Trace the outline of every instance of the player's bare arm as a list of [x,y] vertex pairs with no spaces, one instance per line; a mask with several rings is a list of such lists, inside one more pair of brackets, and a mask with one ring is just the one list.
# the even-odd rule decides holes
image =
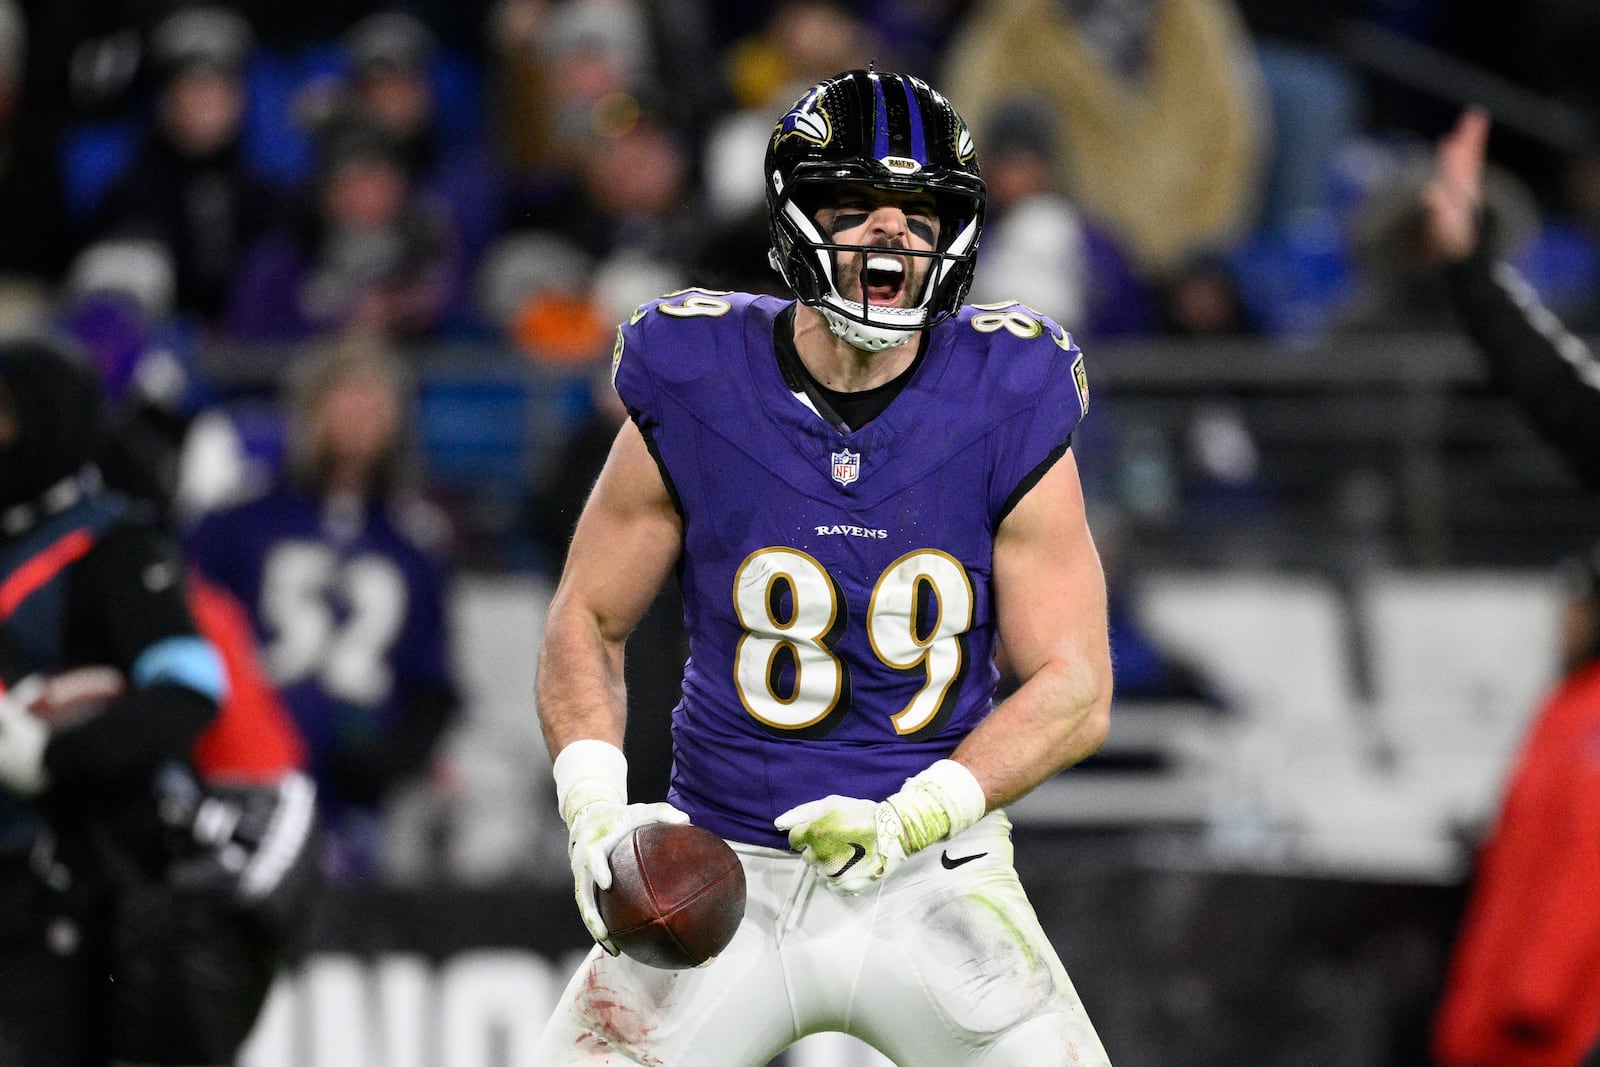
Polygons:
[[[828,886],[846,894],[864,891],[916,851],[967,828],[988,811],[1018,799],[1057,771],[1095,752],[1108,732],[1112,684],[1104,575],[1085,518],[1081,484],[1070,449],[1012,510],[997,532],[992,563],[999,636],[1023,685],[964,739],[948,759],[935,762],[882,804],[834,795],[793,808],[776,821],[805,859],[829,875]],[[858,847],[863,851],[858,863],[850,860]]]
[[1104,741],[1109,725],[1112,684],[1104,574],[1086,521],[1081,482],[1070,449],[1017,505],[998,530],[994,549],[993,568],[1000,640],[1022,685],[964,740],[952,756],[970,770],[982,786],[990,808],[1003,806],[1021,797],[1054,773],[1091,755]]
[[628,805],[626,760],[621,750],[626,711],[622,656],[627,637],[647,609],[680,552],[681,528],[669,494],[639,430],[629,422],[620,430],[602,473],[584,508],[546,624],[537,682],[539,713],[553,765],[559,807],[567,828],[579,915],[598,944],[614,956],[617,952],[596,903],[595,888],[608,889],[612,880],[608,857],[613,846],[634,827],[653,822],[688,822],[688,816],[665,803]]
[[623,426],[576,528],[568,559],[549,612],[538,672],[538,706],[547,745],[553,757],[574,740],[593,737],[621,746],[625,716],[622,659],[626,637],[644,614],[679,555],[682,525],[640,431],[630,422]]

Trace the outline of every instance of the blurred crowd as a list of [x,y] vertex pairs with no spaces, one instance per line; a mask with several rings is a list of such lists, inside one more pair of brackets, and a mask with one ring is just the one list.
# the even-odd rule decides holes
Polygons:
[[[1438,328],[1450,321],[1437,276],[1421,250],[1421,195],[1436,138],[1467,102],[1487,103],[1500,122],[1485,194],[1492,239],[1559,315],[1580,331],[1600,326],[1600,10],[1559,0],[908,0],[456,0],[185,3],[178,0],[0,0],[0,331],[46,327],[74,340],[98,363],[124,450],[155,458],[123,473],[155,480],[139,494],[171,501],[175,523],[256,610],[270,669],[335,705],[379,692],[394,706],[388,735],[325,757],[323,783],[369,805],[420,772],[456,706],[441,657],[441,588],[452,562],[555,573],[578,508],[621,417],[605,380],[615,324],[646,299],[690,285],[775,293],[759,164],[774,119],[815,80],[867,64],[926,76],[972,124],[991,198],[973,301],[1020,299],[1069,327],[1085,346],[1110,337],[1271,338],[1286,354],[1328,336]],[[540,459],[491,474],[496,518],[420,506],[414,402],[428,356],[457,349],[494,357],[462,369],[454,386],[467,443],[543,441]],[[1224,398],[1198,409],[1189,433],[1199,465],[1245,504],[1260,457]],[[327,550],[283,559],[230,509],[278,478],[278,522],[321,507],[302,534]],[[391,585],[430,613],[408,678],[370,656],[361,622],[417,628],[417,611],[389,620]],[[529,412],[483,391],[503,366],[537,371],[558,399],[555,435],[510,424]],[[1140,482],[1140,434],[1103,408],[1084,439],[1121,433],[1125,503],[1134,513],[1161,488]],[[333,522],[351,489],[377,509]],[[336,620],[311,610],[322,594],[343,597]],[[1107,511],[1104,550],[1114,556],[1116,510]],[[485,525],[521,547],[482,543]],[[350,863],[367,864],[358,827]]]
[[[772,292],[759,161],[772,119],[803,87],[838,70],[870,64],[920,73],[947,92],[975,129],[992,202],[974,300],[1021,299],[1083,336],[1261,336],[1296,344],[1337,332],[1431,328],[1447,321],[1435,279],[1417,251],[1417,197],[1432,141],[1470,96],[1503,112],[1488,196],[1498,244],[1555,310],[1581,331],[1600,322],[1600,138],[1593,133],[1600,78],[1585,58],[1600,35],[1600,16],[1570,2],[1451,4],[1438,0],[877,0],[856,4],[823,0],[507,0],[198,4],[167,0],[0,0],[0,326],[47,319],[92,349],[115,395],[138,389],[189,417],[248,377],[214,352],[252,350],[251,373],[272,383],[306,345],[354,331],[405,348],[472,342],[572,379],[573,434],[596,405],[585,381],[608,353],[613,325],[646,298],[688,285]],[[203,508],[239,476],[203,475],[185,505]],[[248,441],[276,463],[282,440]]]
[[512,0],[197,5],[169,0],[50,4],[8,0],[0,8],[0,134],[7,314],[22,311],[35,286],[106,287],[112,259],[147,317],[163,324],[174,315],[234,340],[297,340],[357,325],[405,339],[497,335],[543,358],[581,360],[602,344],[611,321],[668,285],[772,289],[756,160],[775,113],[816,78],[865,63],[918,72],[945,89],[975,128],[995,204],[979,295],[1020,295],[1084,334],[1304,333],[1332,326],[1407,326],[1405,303],[1363,290],[1404,286],[1404,195],[1430,139],[1477,85],[1470,77],[1400,77],[1394,57],[1459,63],[1514,106],[1545,100],[1560,119],[1513,134],[1497,200],[1507,241],[1564,304],[1593,288],[1600,162],[1584,123],[1600,84],[1581,59],[1600,18],[1564,3],[1453,5],[1435,0],[1268,4],[1249,0],[794,0],[744,5],[708,0]]

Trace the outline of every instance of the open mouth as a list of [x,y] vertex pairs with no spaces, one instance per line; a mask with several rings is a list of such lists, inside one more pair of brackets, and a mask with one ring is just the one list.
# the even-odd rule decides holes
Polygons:
[[905,282],[905,266],[902,260],[885,255],[874,255],[867,258],[863,274],[863,287],[867,304],[889,306],[897,302]]

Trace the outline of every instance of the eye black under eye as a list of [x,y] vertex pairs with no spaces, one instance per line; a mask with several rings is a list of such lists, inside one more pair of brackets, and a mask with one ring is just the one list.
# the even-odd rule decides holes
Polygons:
[[931,245],[935,239],[934,229],[931,221],[919,218],[908,218],[906,227],[915,235]]
[[869,213],[864,211],[847,211],[839,214],[834,217],[830,225],[830,233],[836,233],[863,225],[869,217]]

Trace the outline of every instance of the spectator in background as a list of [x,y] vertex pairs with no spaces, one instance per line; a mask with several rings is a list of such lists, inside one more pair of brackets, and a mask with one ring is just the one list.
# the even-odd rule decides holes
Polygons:
[[45,300],[43,290],[58,281],[76,247],[76,239],[65,204],[56,131],[51,129],[24,95],[29,48],[27,19],[16,0],[0,0],[0,326],[27,318]]
[[525,359],[549,367],[581,370],[601,362],[612,348],[615,318],[599,308],[592,292],[594,261],[586,252],[560,236],[543,231],[530,230],[505,233],[489,251],[480,269],[477,288],[480,311],[487,324]]
[[[757,33],[745,35],[732,43],[724,57],[727,78],[736,108],[763,114],[795,96],[809,86],[878,49],[882,44],[862,17],[860,7],[837,0],[781,0],[771,8],[764,26]],[[753,198],[760,200],[759,188]]]
[[1084,330],[1088,320],[1090,276],[1088,242],[1082,217],[1070,201],[1055,188],[1057,165],[1049,113],[1020,99],[1003,103],[981,128],[988,132],[984,142],[984,178],[989,190],[989,218],[972,291],[974,304],[1014,299],[1052,318],[1070,330]]
[[609,94],[584,113],[591,126],[583,132],[571,131],[562,187],[542,204],[529,204],[519,216],[519,230],[551,234],[586,255],[593,263],[590,287],[605,322],[623,318],[644,301],[684,286],[689,266],[699,260],[706,246],[706,230],[693,206],[695,190],[689,148],[666,114],[654,109],[653,97],[621,91]]
[[1439,1067],[1578,1067],[1596,1047],[1600,1032],[1600,910],[1593,905],[1600,882],[1600,740],[1600,548],[1568,567],[1572,580],[1562,635],[1563,675],[1536,714],[1508,781],[1497,820],[1479,853],[1467,905],[1435,1021],[1434,1049]]
[[1242,295],[1240,278],[1227,258],[1213,254],[1201,254],[1184,261],[1164,283],[1159,294],[1159,324],[1162,332],[1174,336],[1197,338],[1223,338],[1255,335],[1260,331]]
[[488,244],[501,221],[503,207],[496,169],[471,119],[441,116],[434,77],[437,43],[431,31],[417,17],[401,11],[382,11],[360,20],[343,35],[342,42],[350,63],[350,78],[329,91],[315,93],[305,106],[315,124],[366,123],[387,134],[393,141],[419,195],[438,203],[449,217],[467,263],[474,262]]
[[649,102],[619,103],[581,150],[579,185],[551,226],[597,258],[595,285],[605,303],[605,314],[631,309],[661,294],[681,287],[681,280],[704,253],[704,228],[695,209],[690,153],[683,139],[662,113],[650,109]]
[[99,456],[98,463],[109,484],[160,509],[173,526],[184,529],[202,512],[236,500],[259,487],[261,462],[250,456],[237,425],[221,405],[198,361],[203,334],[191,318],[177,315],[173,305],[175,284],[171,250],[159,241],[123,237],[95,242],[75,257],[57,303],[56,324],[86,350],[99,370],[108,404],[108,436],[116,445]]
[[432,34],[416,17],[397,11],[374,14],[355,24],[342,38],[351,66],[351,83],[341,104],[390,134],[395,140],[408,167],[419,181],[433,170],[439,148],[434,95],[428,72],[436,45]]
[[806,89],[839,70],[864,66],[880,53],[880,43],[855,7],[837,0],[785,0],[773,7],[760,29],[737,38],[728,49],[723,62],[734,105],[711,122],[701,160],[705,200],[713,234],[696,278],[717,288],[778,293],[780,281],[769,265],[765,193],[761,178],[762,161],[771,130],[771,115]]
[[224,7],[194,7],[180,10],[161,21],[153,31],[150,55],[157,81],[153,125],[146,131],[130,168],[109,188],[92,228],[101,235],[155,239],[170,248],[176,273],[176,308],[214,324],[224,309],[232,277],[248,248],[272,226],[282,206],[278,193],[252,173],[240,150],[247,94],[243,71],[253,45],[253,31],[239,15]]
[[354,329],[401,340],[426,335],[442,323],[461,279],[460,249],[448,216],[436,202],[417,192],[400,146],[389,133],[366,122],[337,122],[324,129],[318,143],[318,170],[310,198],[294,224],[265,236],[250,250],[234,280],[226,320],[229,333],[242,340],[300,340]]
[[984,127],[984,177],[989,190],[989,219],[973,290],[974,303],[1016,300],[1046,314],[1072,330],[1089,332],[1097,336],[1138,332],[1149,325],[1148,292],[1134,274],[1125,254],[1102,228],[1084,216],[1058,186],[1058,153],[1050,112],[1036,100],[1026,97],[1002,102]]
[[670,104],[670,121],[693,141],[699,138],[703,123],[726,106],[713,25],[704,0],[498,0],[489,18],[494,47],[502,138],[523,148],[535,147],[520,135],[527,120],[548,137],[538,155],[516,157],[534,166],[560,168],[566,141],[586,138],[593,123],[592,110],[615,93],[632,94],[648,89]]
[[648,23],[641,4],[616,0],[581,0],[547,7],[532,43],[547,95],[542,101],[549,137],[547,153],[533,161],[536,171],[559,178],[566,176],[574,162],[574,150],[591,138],[605,108],[620,98],[629,97],[652,82],[653,55]]
[[1490,121],[1487,112],[1470,108],[1438,146],[1431,178],[1419,194],[1423,214],[1418,226],[1418,244],[1434,265],[1442,269],[1448,302],[1485,359],[1492,384],[1520,405],[1537,430],[1560,451],[1580,479],[1591,488],[1600,488],[1600,363],[1585,343],[1567,330],[1507,263],[1498,258],[1498,248],[1482,224],[1485,198],[1484,168]]
[[174,312],[175,271],[170,247],[147,237],[100,240],[84,249],[74,260],[59,300],[58,324],[87,351],[99,372],[107,402],[109,423],[116,448],[99,456],[100,467],[110,483],[140,499],[155,502],[172,518],[184,513],[199,501],[179,499],[183,446],[194,419],[211,398],[195,363],[199,338]]
[[436,745],[458,704],[448,659],[445,597],[450,568],[441,519],[414,491],[407,440],[408,388],[403,370],[385,346],[352,338],[333,345],[296,368],[291,400],[291,458],[281,481],[258,499],[207,515],[190,535],[191,554],[202,572],[249,605],[268,668],[305,737],[330,834],[325,867],[332,878],[363,877],[381,871],[384,805],[402,785],[428,773]]
[[[1419,148],[1399,154],[1375,181],[1351,215],[1349,241],[1354,268],[1353,289],[1347,302],[1335,309],[1327,325],[1334,331],[1450,330],[1455,320],[1450,297],[1440,275],[1429,233],[1423,194],[1432,180],[1432,159]],[[1494,258],[1514,259],[1528,245],[1538,226],[1538,206],[1528,185],[1501,167],[1487,167],[1479,177],[1476,195],[1479,208],[1489,222],[1487,254]]]
[[1053,135],[1062,152],[1063,190],[1086,215],[1107,225],[1147,280],[1160,280],[1192,254],[1229,245],[1253,223],[1260,195],[1265,101],[1245,30],[1229,0],[1087,0],[1069,5],[1056,0],[980,0],[970,8],[948,51],[946,76],[950,98],[969,113],[989,114],[1003,101],[1034,94],[1055,118]]
[[629,114],[648,107],[659,122],[683,139],[684,151],[694,159],[704,123],[722,108],[721,79],[709,29],[700,0],[574,0],[500,0],[491,19],[496,38],[491,74],[496,122],[494,140],[509,167],[508,212],[519,224],[529,215],[537,223],[577,181],[588,146],[598,137],[612,136]]

